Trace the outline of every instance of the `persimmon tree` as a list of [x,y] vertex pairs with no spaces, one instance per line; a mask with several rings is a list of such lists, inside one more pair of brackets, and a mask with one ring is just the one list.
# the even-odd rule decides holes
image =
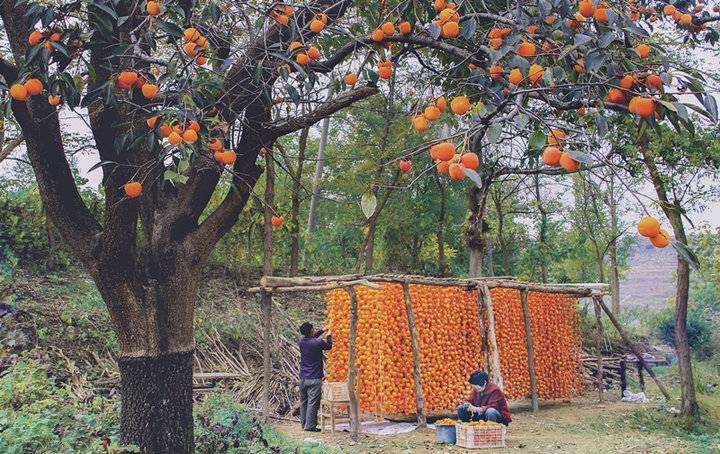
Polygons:
[[[509,169],[536,162],[546,141],[551,145],[546,164],[565,168],[542,170],[553,173],[574,172],[593,164],[593,153],[582,152],[577,109],[584,110],[603,132],[606,110],[630,111],[640,126],[666,121],[687,126],[686,106],[677,100],[669,83],[696,91],[713,117],[717,110],[693,71],[671,68],[660,49],[647,44],[653,10],[639,4],[550,1],[508,3],[471,1],[354,2],[349,0],[321,0],[282,3],[264,2],[81,0],[73,2],[3,2],[0,12],[12,56],[0,61],[7,113],[19,124],[47,214],[94,281],[106,303],[118,338],[122,394],[122,441],[139,445],[142,451],[182,453],[193,451],[192,393],[193,313],[201,270],[214,246],[234,226],[262,171],[257,156],[267,154],[274,161],[273,145],[278,138],[297,132],[389,87],[385,80],[401,76],[414,82],[419,99],[408,124],[420,132],[444,117],[454,130],[450,135],[401,154],[407,160],[431,147],[431,157],[456,181],[468,176],[482,190],[480,158],[488,144],[498,143],[505,134],[527,133],[527,156],[516,163],[502,163],[501,147],[488,160]],[[96,218],[81,199],[66,158],[59,112],[65,109],[78,112],[90,127],[102,170],[106,206],[101,220]],[[223,177],[232,182],[218,207],[206,208]],[[327,85],[336,85],[335,96],[325,99]]]

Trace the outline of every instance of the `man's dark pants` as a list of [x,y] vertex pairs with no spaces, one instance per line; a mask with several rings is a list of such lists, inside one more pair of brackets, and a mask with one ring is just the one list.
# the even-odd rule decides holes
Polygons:
[[300,395],[300,415],[301,425],[304,430],[311,430],[317,428],[317,418],[321,397],[322,379],[300,379],[299,387]]

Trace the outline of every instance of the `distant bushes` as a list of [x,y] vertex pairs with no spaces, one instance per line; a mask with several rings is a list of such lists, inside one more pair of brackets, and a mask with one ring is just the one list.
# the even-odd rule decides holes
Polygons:
[[[687,325],[688,339],[691,350],[702,359],[708,359],[712,357],[719,346],[714,345],[713,339],[714,323],[708,312],[691,304],[688,312]],[[659,311],[653,318],[656,334],[660,340],[670,345],[675,346],[675,330],[674,305]]]

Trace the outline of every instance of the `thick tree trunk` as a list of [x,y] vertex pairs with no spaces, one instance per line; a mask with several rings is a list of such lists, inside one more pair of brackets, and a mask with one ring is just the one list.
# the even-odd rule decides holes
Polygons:
[[140,446],[142,453],[153,454],[190,454],[194,452],[192,401],[192,379],[193,351],[148,357],[120,358],[118,362],[120,370],[122,395],[121,408],[121,430],[123,443]]
[[[679,253],[677,259],[676,291],[675,304],[675,346],[678,359],[681,389],[681,413],[686,416],[697,417],[699,413],[694,384],[687,328],[687,309],[689,294],[689,265]],[[646,142],[642,142],[640,150],[659,199],[661,208],[671,223],[675,240],[687,245],[687,238],[682,219],[682,208],[678,200],[671,202],[663,180],[651,155]]]

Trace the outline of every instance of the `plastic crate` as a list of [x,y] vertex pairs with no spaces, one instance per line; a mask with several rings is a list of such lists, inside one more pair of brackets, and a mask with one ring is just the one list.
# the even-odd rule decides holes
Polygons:
[[347,382],[329,382],[325,381],[322,386],[322,399],[331,402],[350,402],[349,394]]
[[502,448],[506,447],[505,438],[507,428],[503,425],[476,426],[465,424],[456,424],[456,445],[461,447],[473,449],[492,448]]

